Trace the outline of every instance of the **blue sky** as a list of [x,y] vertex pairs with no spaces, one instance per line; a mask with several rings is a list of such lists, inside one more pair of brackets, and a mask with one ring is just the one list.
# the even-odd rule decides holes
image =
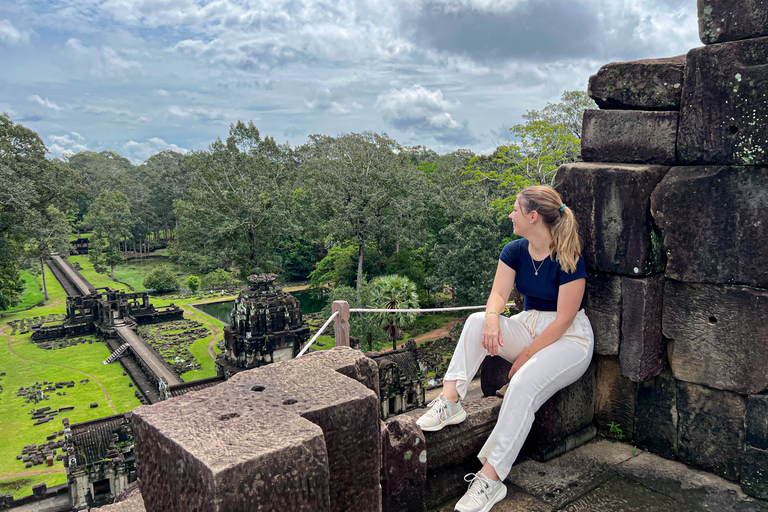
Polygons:
[[699,44],[695,0],[346,0],[333,1],[287,0],[3,0],[0,4],[0,110],[39,133],[54,156],[86,150],[114,150],[138,163],[157,151],[203,149],[218,136],[225,136],[231,122],[252,120],[263,133],[294,146],[304,143],[311,133],[336,134],[369,130],[387,133],[404,145],[422,144],[442,153],[462,147],[485,153],[506,140],[508,127],[521,121],[523,112],[558,100],[564,90],[586,89],[588,77],[607,62],[678,55]]

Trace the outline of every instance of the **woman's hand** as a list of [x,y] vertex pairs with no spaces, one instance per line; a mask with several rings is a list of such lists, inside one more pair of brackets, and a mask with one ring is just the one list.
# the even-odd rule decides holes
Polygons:
[[486,314],[482,337],[482,346],[493,356],[498,356],[498,346],[503,347],[503,340],[500,327],[499,316],[496,314]]
[[516,358],[511,369],[509,373],[510,380],[516,372],[533,356],[527,351],[529,350],[525,350]]

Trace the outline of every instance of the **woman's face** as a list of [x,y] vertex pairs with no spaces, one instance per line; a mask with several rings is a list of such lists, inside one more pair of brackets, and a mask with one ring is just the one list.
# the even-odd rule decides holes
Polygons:
[[513,233],[519,236],[524,236],[523,232],[525,231],[526,227],[530,222],[526,215],[524,213],[522,207],[522,203],[520,199],[516,200],[512,213],[509,216],[513,223]]

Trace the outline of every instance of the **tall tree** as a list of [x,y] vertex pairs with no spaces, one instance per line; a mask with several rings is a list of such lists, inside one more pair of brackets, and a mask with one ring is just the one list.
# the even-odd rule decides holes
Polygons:
[[123,239],[130,237],[133,224],[130,208],[130,202],[123,192],[104,190],[97,198],[90,208],[84,220],[85,224],[92,228],[95,236],[107,241],[106,247],[100,248],[105,256],[106,262],[111,268],[111,277],[114,281],[114,267],[122,262],[119,247]]
[[50,257],[52,252],[56,252],[66,257],[69,253],[69,236],[71,232],[71,227],[65,215],[51,204],[43,213],[32,210],[25,220],[25,229],[27,236],[27,252],[30,257],[39,261],[43,283],[45,300],[49,299],[45,275],[44,260]]
[[366,132],[345,134],[335,138],[321,135],[312,135],[307,145],[302,149],[310,156],[302,167],[311,173],[313,190],[320,204],[326,223],[326,230],[337,243],[352,239],[356,243],[358,256],[356,287],[358,294],[362,288],[364,251],[366,244],[384,225],[407,222],[408,196],[428,186],[425,177],[402,151],[402,147],[394,140],[383,134]]
[[33,212],[44,215],[48,206],[52,205],[63,211],[79,191],[80,181],[79,174],[61,162],[48,160],[46,156],[47,149],[37,133],[21,125],[14,124],[6,114],[0,114],[0,311],[16,305],[22,286],[19,276],[18,264],[28,237],[26,227],[30,224],[25,220]]
[[239,121],[231,126],[226,141],[218,139],[211,144],[208,151],[197,151],[185,157],[184,166],[190,174],[190,183],[187,197],[174,203],[175,213],[179,220],[178,240],[173,249],[175,257],[185,261],[202,263],[201,256],[220,264],[232,262],[238,266],[242,276],[277,269],[279,262],[277,247],[286,233],[292,229],[292,222],[288,214],[293,190],[291,177],[295,169],[291,147],[279,145],[269,136],[263,138],[252,122],[246,123]]

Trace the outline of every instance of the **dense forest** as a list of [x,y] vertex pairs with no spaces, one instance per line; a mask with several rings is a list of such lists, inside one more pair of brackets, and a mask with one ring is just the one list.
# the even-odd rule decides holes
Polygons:
[[365,303],[366,286],[378,276],[393,275],[403,276],[423,307],[444,299],[459,304],[483,304],[490,288],[499,250],[514,236],[508,215],[518,190],[532,184],[551,184],[558,166],[578,158],[582,111],[593,104],[584,91],[564,92],[561,101],[527,113],[521,123],[510,128],[510,139],[487,156],[460,149],[443,155],[423,146],[406,147],[384,134],[369,132],[310,136],[305,144],[294,148],[260,132],[252,122],[233,123],[224,139],[218,137],[208,148],[183,154],[165,150],[136,165],[114,151],[83,152],[52,160],[41,138],[33,131],[0,114],[0,311],[15,306],[22,288],[18,270],[26,268],[38,272],[42,261],[50,251],[66,252],[72,234],[89,232],[92,261],[114,268],[130,256],[144,255],[166,245],[171,259],[198,270],[201,275],[228,275],[237,280],[254,273],[276,272],[283,282],[310,280],[315,288],[330,284],[334,294]]

